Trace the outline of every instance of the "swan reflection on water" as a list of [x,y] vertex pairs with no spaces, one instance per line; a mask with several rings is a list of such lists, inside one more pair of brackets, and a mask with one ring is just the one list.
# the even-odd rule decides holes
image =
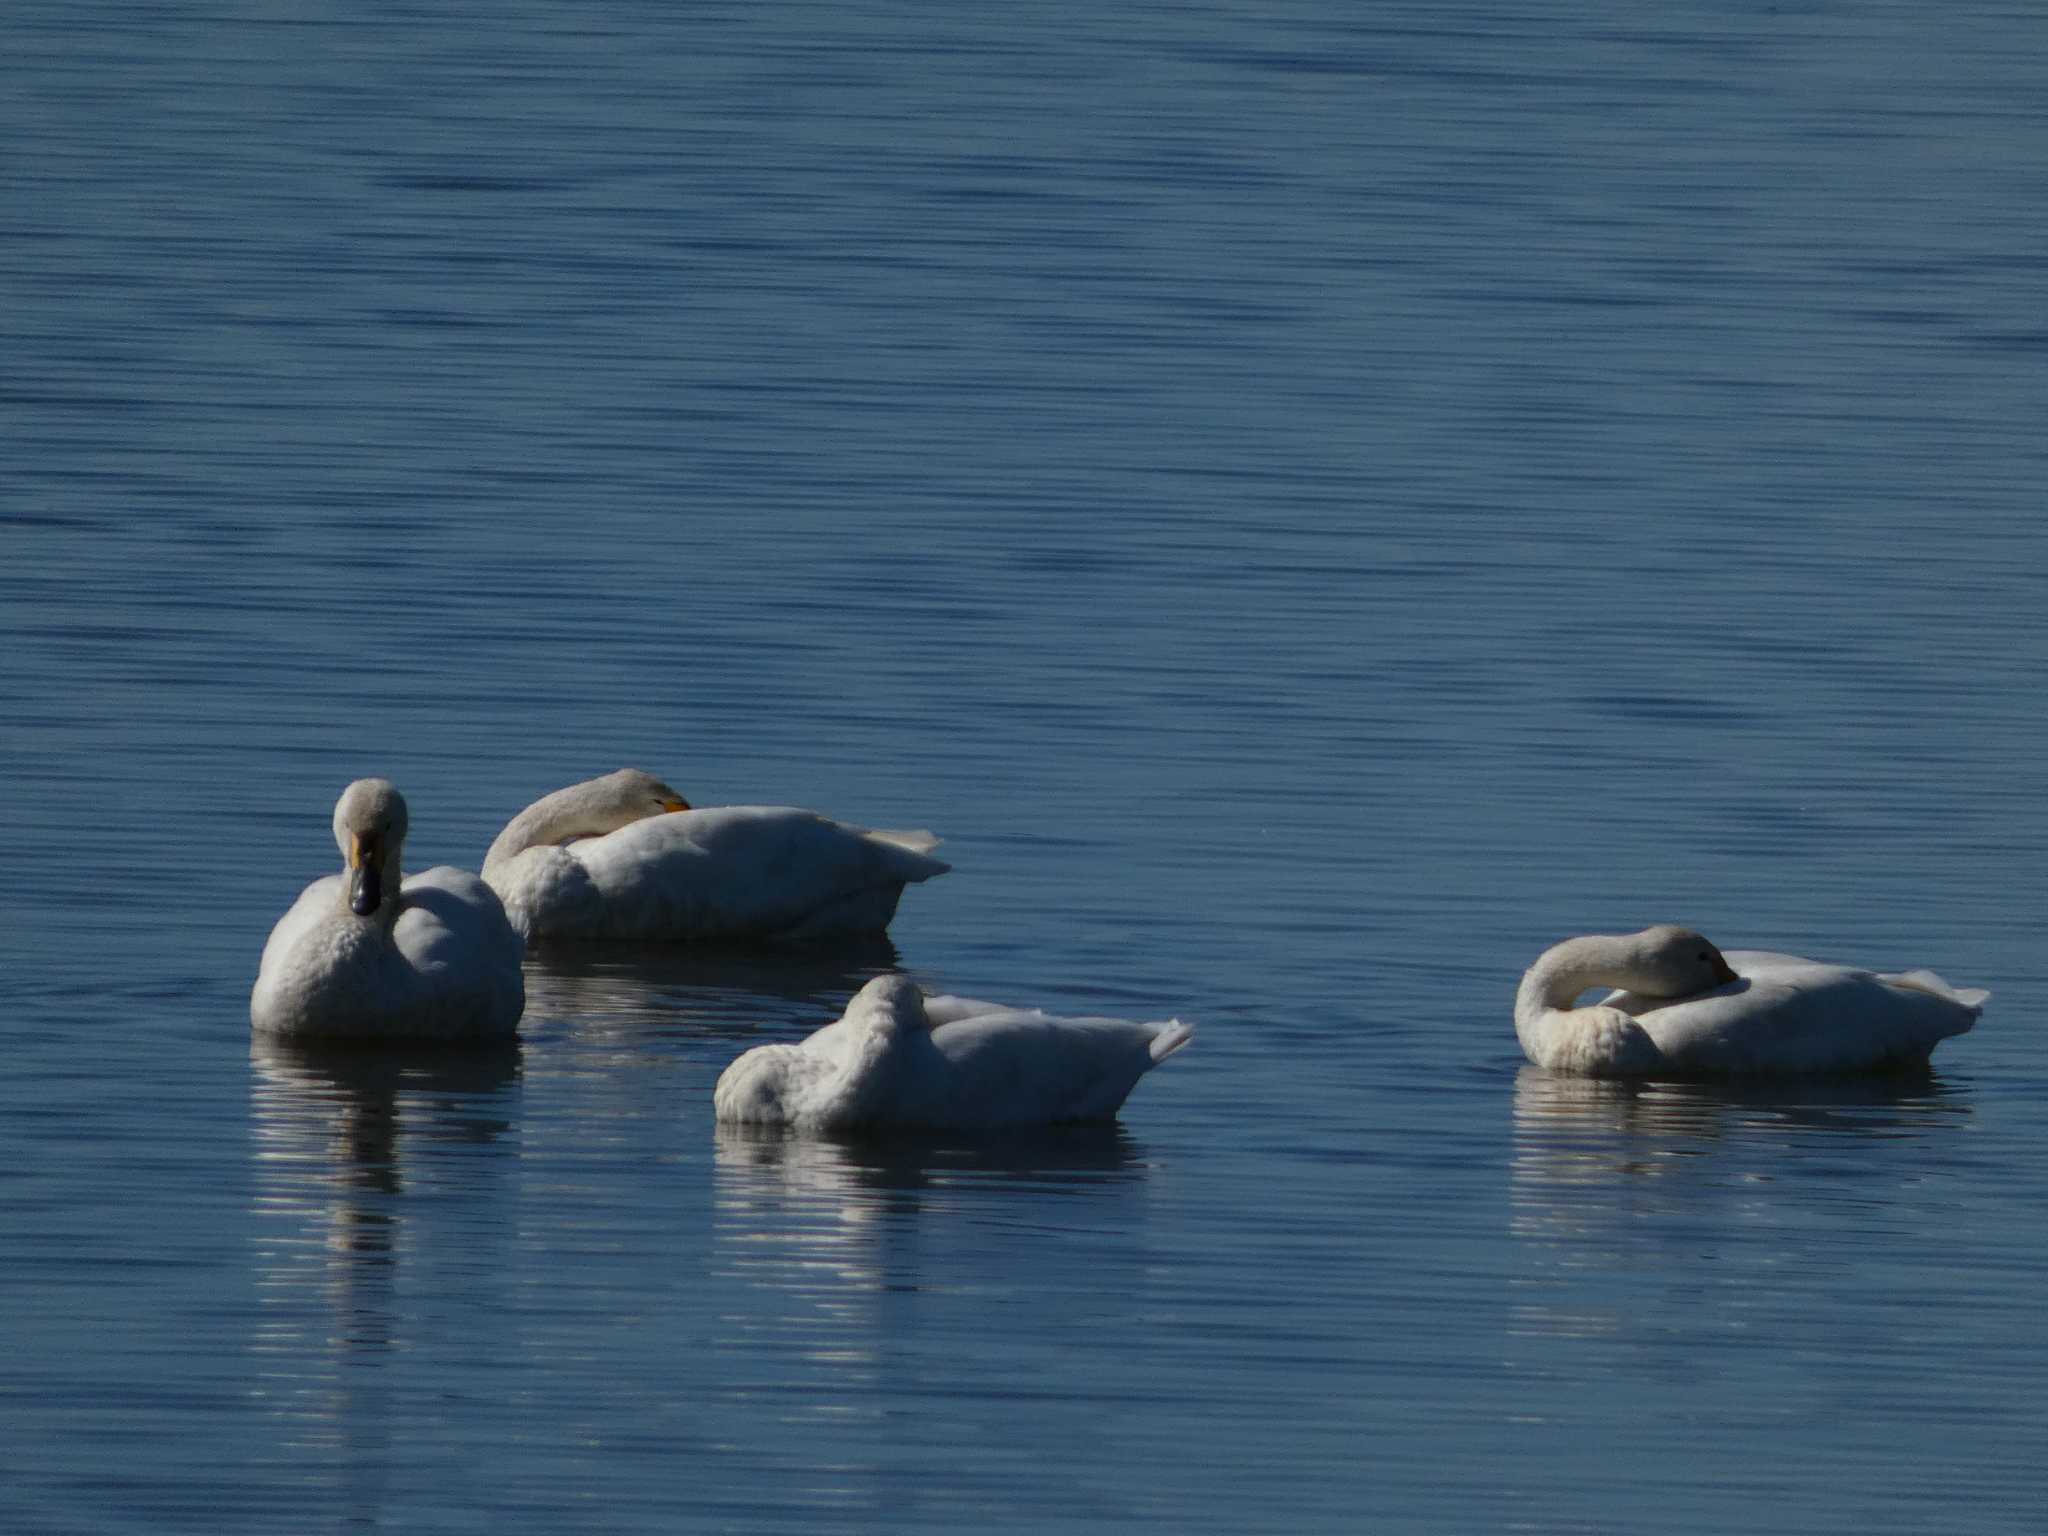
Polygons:
[[878,936],[800,950],[765,947],[752,949],[644,948],[601,943],[550,943],[530,952],[525,969],[527,1004],[524,1029],[528,1036],[561,1029],[580,1042],[633,1047],[651,1034],[705,1043],[722,1063],[738,1045],[759,1044],[765,1027],[814,1028],[835,1016],[846,996],[877,974],[898,969],[898,953],[888,938]]
[[[257,1221],[257,1279],[267,1301],[281,1304],[310,1286],[326,1299],[333,1343],[346,1347],[388,1347],[389,1320],[384,1303],[396,1259],[410,1143],[489,1143],[508,1131],[512,1122],[505,1091],[519,1076],[519,1048],[427,1052],[304,1046],[255,1034],[251,1042],[252,1199]],[[280,1320],[268,1326],[297,1334]]]
[[[443,1257],[416,1253],[405,1203],[407,1184],[421,1182],[422,1145],[494,1143],[513,1123],[507,1096],[520,1071],[519,1047],[426,1052],[357,1047],[310,1047],[257,1035],[251,1041],[251,1185],[254,1283],[258,1301],[248,1345],[257,1359],[257,1400],[280,1422],[282,1446],[299,1458],[300,1476],[310,1485],[326,1480],[366,1527],[381,1522],[391,1461],[392,1373],[385,1367],[418,1324],[406,1311],[400,1269],[418,1263],[483,1262],[471,1254]],[[463,1159],[463,1168],[493,1166],[495,1158]]]
[[890,1203],[891,1197],[979,1184],[1020,1185],[1047,1195],[1082,1195],[1099,1186],[1142,1178],[1145,1162],[1136,1141],[1120,1122],[1111,1121],[1016,1130],[988,1136],[959,1133],[899,1134],[872,1138],[793,1135],[779,1128],[721,1124],[715,1128],[722,1209],[729,1201],[822,1199],[852,1203]]
[[[716,1130],[713,1232],[716,1272],[743,1281],[759,1305],[756,1315],[731,1315],[734,1346],[764,1335],[804,1340],[803,1355],[814,1362],[870,1362],[880,1340],[894,1331],[893,1308],[937,1281],[936,1267],[955,1288],[987,1265],[986,1287],[1004,1292],[1033,1282],[996,1258],[1012,1251],[1016,1227],[1041,1233],[1139,1223],[1148,1164],[1141,1148],[1120,1123],[1043,1128],[995,1137],[932,1136],[855,1140],[794,1136],[772,1129],[720,1125]],[[1106,1215],[1092,1206],[1103,1198],[1131,1207]],[[1041,1259],[1056,1266],[1056,1254],[1042,1250]]]
[[1650,1081],[1573,1077],[1526,1065],[1517,1075],[1513,1097],[1516,1186],[1600,1183],[1631,1177],[1653,1177],[1672,1171],[1672,1160],[1698,1156],[1719,1145],[1749,1144],[1764,1152],[1788,1149],[1802,1138],[1833,1136],[1885,1138],[1925,1134],[1954,1124],[1970,1110],[1927,1072],[1801,1081]]
[[[1966,1096],[1946,1089],[1931,1073],[1777,1082],[1626,1081],[1564,1076],[1531,1066],[1520,1070],[1514,1088],[1509,1227],[1526,1263],[1510,1331],[1567,1338],[1628,1337],[1676,1324],[1693,1331],[1739,1326],[1748,1286],[1795,1283],[1812,1265],[1852,1259],[1883,1219],[1871,1213],[1873,1181],[1896,1179],[1897,1169],[1879,1155],[1887,1141],[1938,1139],[1966,1124],[1972,1112]],[[1691,1299],[1674,1312],[1659,1312],[1661,1286],[1680,1286]]]

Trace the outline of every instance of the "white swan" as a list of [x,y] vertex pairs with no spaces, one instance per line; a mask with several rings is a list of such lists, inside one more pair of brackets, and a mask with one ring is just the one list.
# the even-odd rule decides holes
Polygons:
[[[1547,950],[1522,978],[1515,1005],[1516,1034],[1531,1063],[1562,1073],[1614,1077],[1790,1075],[1871,1071],[1924,1065],[1939,1041],[1970,1030],[1990,993],[1952,987],[1929,970],[1881,974],[1764,951],[1721,951],[1696,932],[1666,924],[1628,935],[1574,937]],[[1593,985],[1619,988],[1590,1006],[1572,1006]]]
[[366,778],[350,784],[337,802],[332,826],[345,860],[345,873],[314,880],[275,926],[265,946],[250,1003],[253,1029],[277,1037],[396,1042],[446,1042],[509,1038],[523,1011],[522,947],[496,896],[475,874],[443,866],[403,879],[400,854],[408,823],[405,800],[387,780]]
[[724,1124],[780,1127],[810,1134],[902,1130],[982,1130],[1111,1119],[1144,1073],[1189,1042],[1194,1028],[1178,1021],[1143,1023],[1103,1018],[1064,1018],[951,996],[927,997],[903,975],[883,975],[861,988],[840,1018],[798,1043],[751,1048],[725,1069],[714,1090],[715,1119]]
[[926,832],[868,831],[795,808],[750,806],[691,809],[677,792],[645,772],[624,769],[548,794],[513,819],[488,850],[482,876],[503,899],[508,916],[525,939],[748,940],[791,941],[883,932],[893,917],[904,885],[945,873],[951,866],[928,855],[938,840]]

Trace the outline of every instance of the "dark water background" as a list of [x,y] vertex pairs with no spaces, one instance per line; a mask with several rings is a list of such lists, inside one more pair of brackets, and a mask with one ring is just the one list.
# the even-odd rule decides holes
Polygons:
[[[1998,3],[1258,5],[15,4],[0,19],[0,1524],[23,1532],[1031,1530],[2034,1531],[2048,1490],[2043,902],[2048,578],[2048,11]],[[627,762],[664,774],[698,802],[782,801],[943,834],[956,873],[906,896],[891,954],[809,962],[583,954],[533,962],[522,1048],[480,1063],[334,1065],[249,1049],[245,999],[267,926],[335,858],[327,817],[348,778],[389,774],[412,802],[411,863],[467,863],[537,793]],[[1731,944],[1938,970],[1997,996],[1929,1083],[1740,1093],[1564,1084],[1521,1070],[1508,1015],[1518,971],[1555,937],[1675,917]],[[802,1034],[891,958],[935,986],[1027,1004],[1196,1020],[1201,1034],[1102,1132],[875,1149],[721,1139],[709,1087],[739,1048]]]

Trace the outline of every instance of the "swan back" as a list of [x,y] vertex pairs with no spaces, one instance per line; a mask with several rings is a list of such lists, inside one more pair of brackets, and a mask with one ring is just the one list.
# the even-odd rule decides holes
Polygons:
[[1812,1074],[1923,1067],[1940,1041],[1968,1032],[1980,1017],[1987,992],[1951,988],[1932,972],[1884,974],[1771,952],[1733,951],[1727,955],[1739,978],[1695,997],[1667,1001],[1624,992],[1602,1001],[1631,1014],[1658,1047],[1662,1070],[1677,1075]]

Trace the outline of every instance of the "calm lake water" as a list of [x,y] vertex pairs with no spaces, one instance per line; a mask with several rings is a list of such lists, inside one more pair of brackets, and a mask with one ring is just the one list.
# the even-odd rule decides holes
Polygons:
[[[13,4],[0,22],[0,1019],[0,1526],[24,1532],[1088,1531],[2031,1532],[2048,1491],[2048,1073],[2043,806],[2048,803],[2048,9],[1993,3],[1259,5]],[[250,1046],[245,1007],[264,934],[303,884],[336,865],[328,815],[349,778],[388,774],[411,800],[410,864],[476,863],[502,822],[543,790],[631,763],[704,803],[777,801],[941,833],[955,873],[907,894],[886,951],[806,958],[580,952],[534,959],[519,1049],[474,1061],[324,1060]],[[1730,1092],[1565,1083],[1522,1068],[1508,1012],[1519,971],[1554,938],[1676,918],[1732,944],[1941,972],[1996,996],[1929,1081]],[[709,1090],[740,1048],[804,1034],[891,963],[936,987],[1056,1009],[1195,1020],[1197,1043],[1142,1084],[1113,1129],[855,1148],[720,1135]]]

